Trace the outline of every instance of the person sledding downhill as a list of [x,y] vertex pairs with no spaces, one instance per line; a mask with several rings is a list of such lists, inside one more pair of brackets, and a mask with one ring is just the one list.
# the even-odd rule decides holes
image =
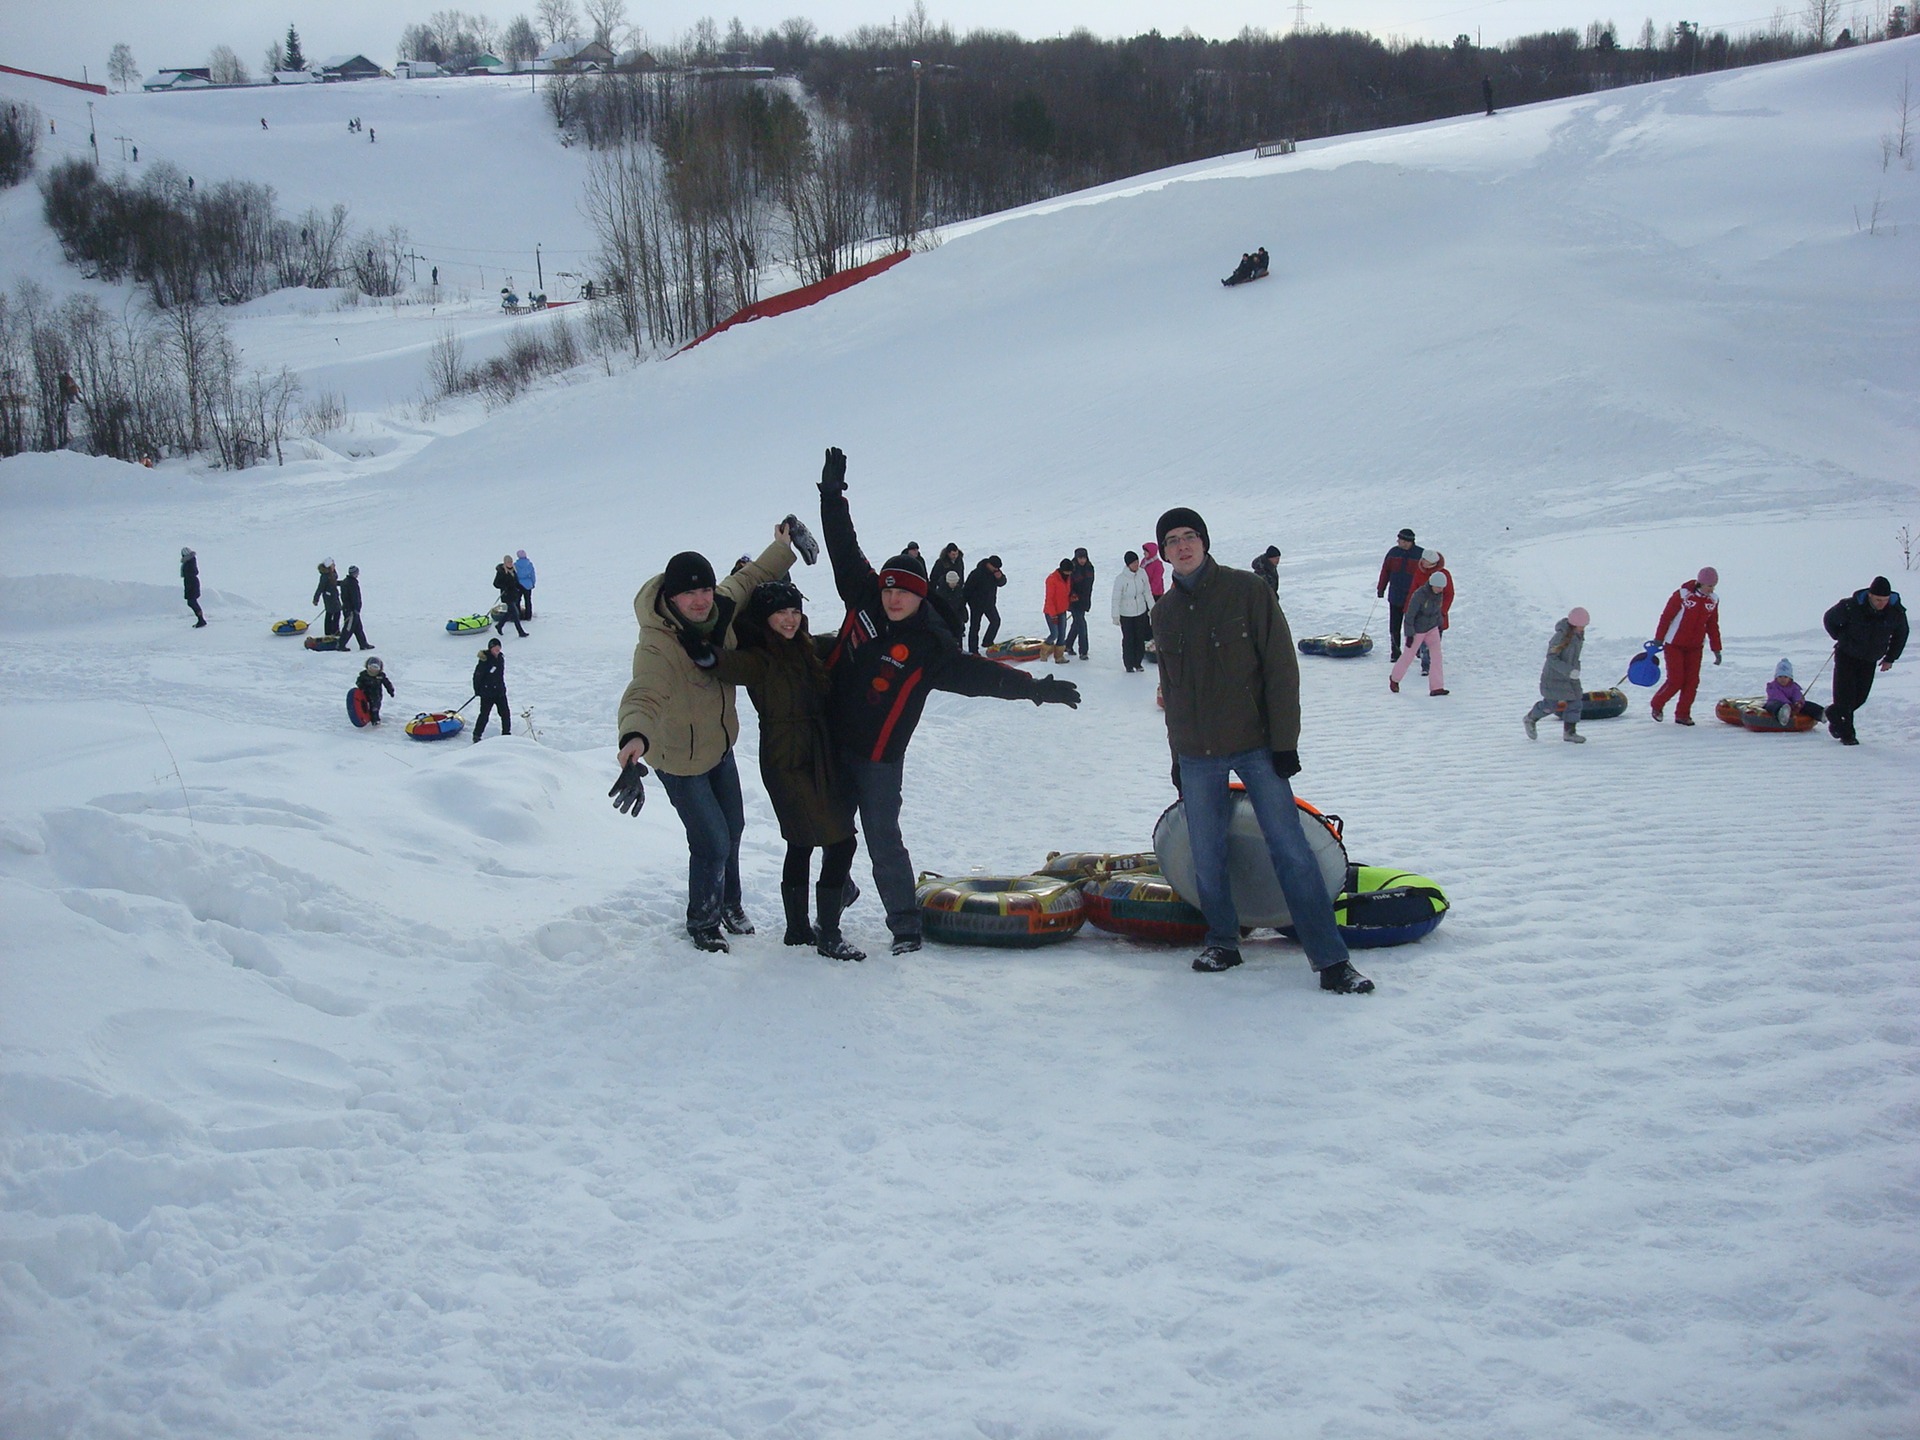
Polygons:
[[1666,678],[1651,700],[1652,719],[1663,721],[1666,700],[1678,696],[1674,718],[1677,725],[1693,726],[1690,710],[1698,688],[1703,648],[1710,643],[1716,667],[1722,660],[1722,644],[1718,620],[1717,571],[1711,566],[1702,568],[1695,579],[1683,583],[1670,597],[1659,621],[1655,642],[1666,656]]
[[1269,271],[1269,257],[1264,245],[1254,252],[1243,254],[1241,261],[1232,274],[1221,282],[1225,286],[1232,286],[1265,277]]
[[964,653],[956,641],[928,623],[925,605],[927,578],[896,555],[877,573],[861,550],[846,499],[846,456],[836,447],[826,452],[820,485],[823,537],[846,616],[826,660],[833,687],[829,701],[829,726],[865,834],[877,890],[885,906],[894,955],[920,950],[923,935],[913,866],[899,828],[905,752],[930,691],[1079,706],[1078,688],[1051,675],[1037,679],[1018,669]]

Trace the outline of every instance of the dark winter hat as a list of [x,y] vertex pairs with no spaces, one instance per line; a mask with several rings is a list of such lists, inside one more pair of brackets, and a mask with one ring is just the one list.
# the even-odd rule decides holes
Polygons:
[[377,657],[370,657],[364,663],[364,667],[369,673],[378,674],[383,672],[383,662]]
[[1077,547],[1074,553],[1074,558],[1079,559],[1085,559],[1089,558],[1089,551],[1084,547]]
[[1410,528],[1402,528],[1398,533],[1398,539],[1413,543],[1416,539],[1415,532]]
[[889,559],[878,578],[882,590],[902,590],[924,598],[928,590],[926,577],[916,568],[910,557],[903,554]]
[[1129,549],[1124,556],[1124,563],[1130,566],[1138,562],[1140,558],[1138,552]]
[[803,609],[805,597],[794,584],[784,579],[762,583],[754,588],[744,612],[749,618],[761,620],[783,609]]
[[1264,558],[1273,559],[1277,559],[1282,557],[1282,553],[1277,546],[1269,545],[1264,553]]
[[360,573],[358,565],[350,565],[348,568],[348,574],[351,576],[356,576]]
[[1186,527],[1193,529],[1199,536],[1204,546],[1210,551],[1210,538],[1205,522],[1197,512],[1188,507],[1175,507],[1162,514],[1156,526],[1156,540],[1161,549],[1165,549],[1167,533],[1172,529]]
[[710,562],[697,552],[686,551],[676,554],[668,562],[662,578],[661,593],[669,597],[691,590],[713,587],[716,583],[714,570]]
[[1868,588],[1869,595],[1887,597],[1893,593],[1889,580],[1884,576],[1876,576]]
[[1070,574],[1072,567],[1072,561],[1071,557],[1062,557],[1056,568],[1059,573],[1066,574]]
[[998,555],[989,555],[986,559],[986,563],[990,566],[996,569],[1002,568],[1003,563],[1001,559]]
[[499,650],[503,650],[503,641],[497,636],[488,641],[487,651]]

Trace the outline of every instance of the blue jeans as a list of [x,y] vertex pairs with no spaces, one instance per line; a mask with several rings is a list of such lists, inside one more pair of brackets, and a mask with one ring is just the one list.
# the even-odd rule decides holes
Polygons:
[[1347,961],[1348,950],[1335,925],[1331,900],[1304,830],[1289,782],[1277,773],[1270,751],[1254,750],[1218,757],[1180,757],[1181,786],[1202,911],[1208,920],[1208,945],[1239,950],[1239,918],[1230,887],[1228,868],[1228,828],[1234,801],[1228,783],[1235,772],[1244,783],[1299,940],[1316,971]]
[[856,803],[860,829],[864,836],[875,884],[885,909],[889,930],[896,939],[920,938],[922,931],[921,915],[915,892],[915,872],[901,833],[899,819],[902,802],[904,762],[877,762],[856,758],[842,751],[841,764]]
[[685,828],[690,849],[687,918],[687,927],[690,932],[719,926],[722,906],[740,906],[742,897],[739,855],[744,826],[742,793],[733,751],[729,749],[714,767],[698,776],[681,776],[655,771]]

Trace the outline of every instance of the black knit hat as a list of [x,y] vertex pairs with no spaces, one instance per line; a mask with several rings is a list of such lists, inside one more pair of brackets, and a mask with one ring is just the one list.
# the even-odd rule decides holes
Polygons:
[[663,575],[661,593],[669,597],[691,590],[714,587],[716,583],[713,567],[705,557],[696,552],[687,551],[676,554],[668,562]]
[[1128,550],[1124,556],[1124,563],[1128,565],[1132,565],[1138,562],[1140,557],[1136,551]]
[[879,574],[878,581],[882,590],[896,590],[908,592],[924,598],[928,592],[928,583],[923,569],[917,566],[912,557],[903,553],[889,559]]
[[1410,528],[1403,528],[1398,533],[1398,539],[1413,543],[1416,539],[1415,532]]
[[1889,580],[1884,576],[1876,576],[1868,588],[1868,594],[1875,596],[1889,596],[1893,593]]
[[1264,558],[1275,559],[1282,557],[1282,553],[1277,546],[1269,545],[1264,553]]
[[763,583],[755,587],[742,613],[749,618],[762,620],[783,609],[804,609],[804,595],[790,581],[778,580]]
[[1174,528],[1187,527],[1193,529],[1199,536],[1204,546],[1210,551],[1210,538],[1205,522],[1197,512],[1188,507],[1175,507],[1162,514],[1156,526],[1156,543],[1165,551],[1167,533]]

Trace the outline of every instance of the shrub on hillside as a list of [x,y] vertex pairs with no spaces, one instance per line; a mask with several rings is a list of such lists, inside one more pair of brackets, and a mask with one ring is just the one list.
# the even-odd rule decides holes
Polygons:
[[37,108],[25,102],[9,101],[0,120],[0,188],[7,188],[22,182],[32,171],[44,118]]

